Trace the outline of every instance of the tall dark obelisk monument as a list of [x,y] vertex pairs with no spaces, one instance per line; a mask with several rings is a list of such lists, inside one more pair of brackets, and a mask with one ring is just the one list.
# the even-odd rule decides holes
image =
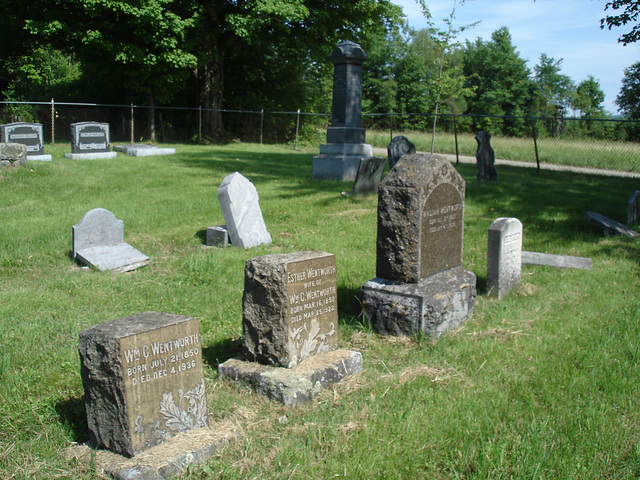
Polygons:
[[312,179],[319,179],[326,178],[344,181],[354,180],[361,160],[372,156],[372,146],[365,143],[365,130],[362,126],[362,63],[369,58],[359,45],[350,41],[346,41],[336,46],[328,58],[334,65],[332,114],[331,125],[327,131],[327,141],[320,146],[320,154],[313,158]]

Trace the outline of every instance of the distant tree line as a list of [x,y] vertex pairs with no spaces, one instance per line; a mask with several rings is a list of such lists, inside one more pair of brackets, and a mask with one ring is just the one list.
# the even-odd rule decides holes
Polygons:
[[[531,72],[518,54],[506,27],[495,31],[489,39],[457,44],[451,16],[446,30],[431,28],[415,31],[407,28],[400,7],[387,0],[32,0],[20,2],[0,2],[0,93],[3,100],[46,101],[54,98],[58,101],[203,107],[203,135],[211,141],[229,136],[242,125],[223,125],[220,109],[283,111],[302,110],[306,112],[329,113],[331,102],[332,68],[326,57],[339,41],[352,40],[360,43],[371,58],[365,65],[363,83],[363,109],[370,113],[402,112],[427,114],[440,113],[510,116],[499,123],[489,118],[465,117],[459,125],[469,130],[486,129],[509,135],[526,135],[529,130],[527,115],[554,117],[572,112],[586,119],[607,117],[602,107],[604,96],[594,76],[576,83],[561,72],[562,60],[542,55]],[[617,104],[629,118],[640,119],[640,61],[628,68]],[[433,120],[426,116],[400,118],[398,128],[431,129]],[[587,121],[578,134],[610,136],[622,134],[606,130],[592,132]],[[149,138],[155,138],[155,117],[153,108],[149,109]],[[291,122],[282,121],[282,134],[285,138]],[[14,107],[16,116],[27,115],[26,108]],[[418,0],[427,16],[426,1]]]

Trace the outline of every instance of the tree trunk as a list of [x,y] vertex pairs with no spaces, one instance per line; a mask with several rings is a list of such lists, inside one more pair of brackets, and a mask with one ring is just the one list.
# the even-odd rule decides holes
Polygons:
[[205,138],[214,139],[218,139],[223,136],[224,130],[221,111],[224,87],[223,62],[224,54],[219,54],[206,63],[198,67],[196,72],[199,91],[199,101],[203,108],[202,123],[202,133]]
[[149,125],[149,138],[150,142],[156,142],[155,115],[155,108],[153,91],[151,88],[149,95],[148,123]]

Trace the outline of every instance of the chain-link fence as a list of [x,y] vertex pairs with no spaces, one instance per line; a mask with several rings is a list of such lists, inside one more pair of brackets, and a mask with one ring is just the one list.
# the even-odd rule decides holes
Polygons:
[[[588,119],[565,117],[534,117],[438,114],[433,136],[434,114],[404,113],[372,114],[363,113],[363,125],[367,130],[367,142],[379,147],[386,147],[393,136],[403,134],[409,137],[419,151],[430,151],[467,157],[474,157],[476,149],[475,132],[486,129],[492,136],[491,143],[497,159],[530,163],[540,167],[555,165],[633,172],[640,172],[640,121],[613,119]],[[19,121],[42,123],[45,143],[67,143],[71,141],[70,124],[83,121],[107,122],[110,126],[111,143],[135,143],[152,141],[165,143],[202,142],[206,140],[203,134],[203,117],[212,110],[197,108],[163,107],[55,102],[52,98],[51,102],[0,102],[0,123],[4,124]],[[316,145],[325,141],[331,115],[296,111],[233,110],[226,109],[214,111],[220,113],[227,137],[243,142],[309,144]]]

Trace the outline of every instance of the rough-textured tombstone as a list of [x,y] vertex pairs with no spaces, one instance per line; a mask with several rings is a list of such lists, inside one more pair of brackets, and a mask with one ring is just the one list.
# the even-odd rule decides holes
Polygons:
[[365,143],[365,130],[362,126],[362,64],[368,57],[359,45],[349,40],[337,45],[329,56],[329,60],[334,64],[332,114],[331,125],[327,131],[327,142],[319,146],[320,154],[313,157],[312,172],[312,179],[322,179],[326,178],[343,181],[353,181],[356,176],[361,159],[374,156],[372,146]]
[[487,291],[490,296],[496,296],[499,300],[520,282],[521,276],[522,252],[522,224],[518,219],[502,217],[495,220],[490,226],[488,232],[487,271]]
[[445,331],[457,327],[473,313],[476,294],[476,276],[462,268],[462,252],[465,184],[462,178],[448,161],[435,155],[414,154],[403,156],[379,186],[377,256],[376,277],[361,286],[360,299],[364,314],[375,330],[383,334],[414,335],[421,332],[435,338]]
[[260,393],[289,405],[300,404],[316,395],[324,388],[362,370],[362,358],[361,353],[338,349],[338,331],[336,261],[334,255],[318,251],[305,251],[286,254],[274,254],[257,257],[247,260],[245,270],[245,287],[243,299],[243,359],[230,359],[218,368],[221,377],[250,386]]
[[17,122],[15,123],[0,125],[0,138],[2,142],[11,143],[19,143],[26,146],[28,160],[43,161],[51,161],[51,155],[44,154],[43,127],[41,123]]
[[634,192],[630,199],[628,203],[627,221],[627,225],[632,225],[637,224],[640,220],[640,190]]
[[160,147],[152,145],[136,144],[131,144],[127,145],[118,145],[113,147],[113,151],[125,153],[128,155],[138,157],[162,155],[171,155],[176,153],[176,149],[169,147]]
[[124,242],[124,222],[116,218],[114,214],[104,208],[95,208],[86,213],[78,223],[72,227],[72,256],[74,260],[102,271],[107,270],[113,270],[123,272],[139,268],[149,263],[149,257],[143,254],[128,244]]
[[27,161],[28,159],[26,151],[26,147],[24,144],[14,143],[0,143],[0,166],[22,166],[27,165]]
[[92,159],[115,158],[117,153],[111,151],[110,144],[110,132],[108,123],[94,122],[89,121],[73,123],[70,127],[71,135],[71,146],[72,152],[65,154],[65,158],[76,159]]
[[221,226],[217,226],[207,227],[206,234],[206,238],[205,242],[207,246],[213,246],[221,248],[225,248],[229,246],[229,234],[225,224]]
[[385,159],[381,157],[369,157],[361,159],[352,192],[342,192],[346,196],[356,194],[364,194],[374,192],[376,192],[381,181],[385,165]]
[[404,136],[400,135],[393,138],[392,140],[387,148],[388,155],[389,169],[392,169],[398,161],[403,155],[412,154],[416,153],[415,145]]
[[640,234],[634,230],[601,214],[588,211],[585,214],[585,218],[591,223],[601,228],[605,236],[614,235],[624,235],[633,238],[640,236]]
[[81,373],[85,394],[85,403],[90,442],[93,446],[130,457],[160,444],[179,433],[207,426],[207,408],[202,357],[202,346],[198,319],[190,317],[156,312],[145,312],[91,327],[79,333],[79,350],[81,361]]
[[494,151],[490,144],[491,135],[485,131],[480,131],[476,134],[475,138],[477,142],[476,158],[478,169],[477,180],[480,181],[497,180],[497,172],[495,168],[495,158]]
[[242,248],[249,248],[264,244],[270,244],[272,240],[264,221],[260,207],[258,194],[254,185],[237,171],[224,178],[217,193],[223,215],[232,245]]
[[293,367],[310,356],[338,349],[338,330],[336,268],[335,256],[325,252],[305,251],[287,254],[272,254],[253,258],[246,261],[243,303],[243,351],[246,359],[264,364],[285,367]]

